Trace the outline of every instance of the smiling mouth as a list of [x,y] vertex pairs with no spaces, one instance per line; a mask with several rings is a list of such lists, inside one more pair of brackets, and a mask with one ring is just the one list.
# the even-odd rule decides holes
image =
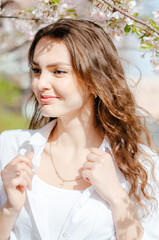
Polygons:
[[48,103],[54,100],[59,98],[59,97],[47,95],[41,95],[41,98],[40,99],[42,103]]

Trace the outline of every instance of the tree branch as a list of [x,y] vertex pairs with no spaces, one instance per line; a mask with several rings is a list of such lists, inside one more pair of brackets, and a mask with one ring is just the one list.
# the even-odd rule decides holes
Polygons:
[[[138,19],[134,17],[129,15],[129,14],[122,10],[118,7],[111,3],[107,0],[98,0],[99,3],[104,3],[106,4],[115,10],[119,12],[130,19],[136,22],[137,22],[142,25],[147,27],[149,29],[155,32],[159,35],[159,31],[143,21]],[[40,20],[42,19],[36,18],[28,18],[17,16],[10,16],[0,15],[0,18],[16,19],[23,20],[32,21],[41,22],[39,23],[44,23],[45,21]]]
[[44,23],[44,21],[40,20],[42,19],[34,18],[28,18],[17,16],[10,16],[0,15],[0,18],[4,18],[13,19],[23,20],[34,21]]
[[159,35],[159,31],[148,24],[145,23],[145,22],[134,17],[129,15],[129,14],[122,10],[118,7],[109,2],[110,1],[104,0],[98,0],[98,2],[103,3],[103,2],[110,6],[111,7],[115,10],[119,12],[125,16],[133,20],[134,21],[135,21],[144,26],[145,26],[155,32]]

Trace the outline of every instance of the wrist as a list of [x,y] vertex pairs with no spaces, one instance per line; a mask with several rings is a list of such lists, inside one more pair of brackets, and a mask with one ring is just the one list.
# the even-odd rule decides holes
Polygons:
[[9,217],[12,217],[17,218],[20,212],[18,211],[17,211],[8,205],[8,203],[6,202],[3,207],[2,210],[5,215]]
[[131,200],[128,195],[126,191],[122,188],[121,189],[117,191],[116,190],[114,195],[109,202],[110,207],[113,211],[113,209],[121,208],[125,205],[127,205],[131,203]]

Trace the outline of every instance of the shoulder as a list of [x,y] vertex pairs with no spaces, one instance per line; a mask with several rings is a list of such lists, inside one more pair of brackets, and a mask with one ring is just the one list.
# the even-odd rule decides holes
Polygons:
[[30,139],[31,137],[37,130],[30,130],[21,129],[17,130],[11,130],[5,131],[0,134],[0,170],[4,168],[4,166],[16,156],[19,154],[19,149],[21,145],[22,145]]
[[42,147],[46,144],[48,137],[52,129],[56,124],[56,123],[55,119],[41,128],[34,130],[30,130],[24,129],[14,130],[4,131],[0,136],[0,169],[1,169],[10,161],[19,154],[26,154],[27,151],[31,151],[35,149],[37,146],[37,148]]
[[21,143],[31,137],[32,134],[38,130],[19,129],[17,130],[11,130],[5,131],[0,134],[0,146],[5,144],[9,145]]

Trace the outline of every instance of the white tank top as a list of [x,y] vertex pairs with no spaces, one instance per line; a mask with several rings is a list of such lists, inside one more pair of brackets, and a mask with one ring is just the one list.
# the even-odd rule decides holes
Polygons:
[[[49,230],[49,239],[58,239],[59,236],[62,228],[69,213],[71,209],[74,205],[79,199],[84,190],[72,190],[64,189],[52,186],[48,184],[42,180],[36,175],[34,177],[34,181],[36,181],[36,184],[40,190],[40,194],[42,195],[41,199],[43,199],[43,203],[44,211],[46,215],[46,218],[48,222]],[[46,196],[45,198],[43,197]]]

